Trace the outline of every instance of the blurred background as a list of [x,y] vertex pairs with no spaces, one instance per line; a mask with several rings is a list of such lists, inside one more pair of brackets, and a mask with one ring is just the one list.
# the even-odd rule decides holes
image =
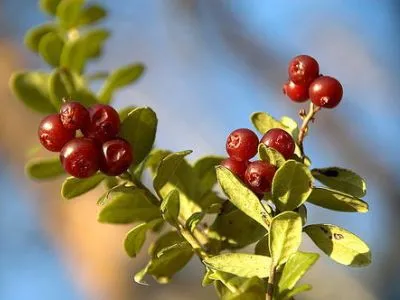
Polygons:
[[[287,76],[286,70],[289,59],[298,54],[310,54],[318,59],[323,74],[332,74],[342,82],[346,96],[338,108],[321,112],[306,141],[306,149],[315,167],[341,166],[353,169],[367,178],[370,214],[334,213],[309,205],[309,222],[335,223],[359,235],[372,247],[373,263],[368,268],[350,269],[334,263],[323,255],[304,281],[312,283],[314,289],[297,299],[400,299],[400,218],[400,163],[398,135],[400,131],[399,73],[400,67],[400,2],[396,0],[333,1],[197,0],[99,0],[109,11],[109,17],[103,25],[114,31],[101,60],[89,66],[91,71],[110,70],[130,62],[143,61],[148,67],[146,75],[133,87],[117,94],[116,107],[132,104],[152,106],[159,115],[157,147],[177,150],[194,149],[191,160],[210,153],[224,154],[225,135],[237,127],[251,127],[248,116],[255,111],[266,111],[277,117],[287,115],[296,118],[301,105],[293,103],[282,95],[281,87]],[[176,275],[170,285],[137,286],[133,281],[133,274],[145,264],[145,253],[133,261],[128,259],[122,247],[122,240],[129,227],[98,224],[96,220],[96,199],[103,191],[96,191],[68,203],[60,199],[58,181],[47,183],[34,183],[25,178],[23,168],[28,149],[36,143],[36,128],[41,116],[30,111],[12,97],[8,89],[8,78],[14,70],[28,68],[45,68],[39,58],[24,49],[22,41],[25,30],[47,20],[39,11],[35,0],[0,0],[0,203],[0,299],[20,300],[31,299],[107,300],[112,299],[217,299],[212,288],[206,289],[200,287],[201,269],[196,259],[183,271]],[[307,237],[304,249],[319,252]]]

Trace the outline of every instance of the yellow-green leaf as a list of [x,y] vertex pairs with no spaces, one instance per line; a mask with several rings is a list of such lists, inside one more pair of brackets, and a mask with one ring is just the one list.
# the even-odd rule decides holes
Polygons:
[[33,159],[28,162],[25,167],[25,171],[30,178],[40,180],[54,178],[59,176],[65,174],[65,172],[61,164],[59,157],[47,158]]
[[57,29],[55,25],[51,24],[43,24],[32,28],[28,30],[24,38],[24,43],[27,48],[36,53],[39,51],[39,45],[42,38],[49,33],[57,33]]
[[269,147],[262,143],[260,143],[258,149],[258,151],[260,159],[278,167],[278,168],[282,166],[285,162],[286,161],[282,154],[273,148]]
[[81,179],[73,177],[68,177],[64,182],[62,185],[61,192],[63,198],[67,199],[71,199],[75,197],[79,196],[93,189],[98,185],[102,182],[101,181],[105,178],[105,175],[101,173],[98,173],[88,178],[82,179]]
[[56,15],[58,4],[63,0],[40,0],[39,2],[39,6],[42,11],[48,14],[53,16]]
[[79,20],[82,10],[83,5],[85,1],[83,0],[62,0],[57,7],[57,11],[56,12],[57,16],[59,19],[62,26],[66,29],[70,29],[78,25],[79,25]]
[[59,66],[61,54],[64,46],[64,40],[59,36],[61,35],[51,32],[49,33],[48,33],[42,37],[39,43],[39,47],[38,49],[39,53],[44,60],[45,62],[54,67],[55,67]]
[[100,21],[106,17],[107,15],[107,11],[101,6],[97,4],[92,4],[83,9],[83,10],[80,15],[79,20],[79,24],[82,25],[90,25]]
[[262,134],[264,134],[269,130],[275,128],[280,128],[285,130],[289,132],[291,132],[291,130],[281,122],[277,120],[268,114],[263,112],[257,112],[251,115],[251,120],[256,129]]
[[160,208],[164,219],[170,224],[174,226],[178,225],[178,219],[180,207],[180,202],[179,193],[178,191],[174,189],[168,194],[162,202]]

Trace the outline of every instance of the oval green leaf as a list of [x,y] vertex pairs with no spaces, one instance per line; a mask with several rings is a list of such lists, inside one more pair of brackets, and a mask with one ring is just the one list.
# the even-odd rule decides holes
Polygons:
[[76,89],[73,77],[70,72],[66,69],[55,69],[50,76],[49,81],[49,88],[50,98],[54,106],[59,110],[63,102],[63,99],[72,99],[75,95]]
[[364,213],[368,212],[369,208],[368,204],[360,199],[359,199],[348,194],[341,193],[341,192],[324,188],[313,188],[313,190],[309,197],[307,201],[315,205],[332,210],[336,211],[349,212],[357,212]]
[[101,102],[106,104],[110,102],[112,98],[114,92],[119,89],[129,85],[137,81],[142,75],[144,73],[145,67],[142,63],[138,63],[136,64],[132,64],[118,69],[111,73],[111,74],[107,79],[104,84],[99,93],[99,98]]
[[257,196],[249,189],[228,169],[219,165],[216,169],[217,177],[219,183],[222,189],[229,199],[235,206],[264,227],[268,229],[271,217],[268,215],[260,202]]
[[107,11],[101,6],[97,4],[93,4],[88,6],[81,12],[79,20],[79,24],[82,25],[90,25],[100,21],[106,17],[107,15]]
[[57,112],[55,108],[51,103],[49,98],[48,87],[48,74],[41,72],[19,72],[13,74],[10,79],[10,87],[15,96],[22,101],[25,105],[34,110],[41,113],[46,114]]
[[151,108],[145,107],[141,107],[135,109],[130,112],[126,118],[122,121],[120,132],[120,136],[127,140],[132,146],[135,154],[135,159],[134,164],[137,165],[142,162],[145,158],[150,152],[153,146],[156,134],[158,120],[155,112]]
[[293,297],[303,292],[310,291],[312,288],[312,286],[308,284],[304,284],[296,287],[291,290],[287,291],[288,292],[283,294],[277,299],[280,300],[288,300],[293,299]]
[[262,134],[264,134],[269,130],[273,128],[280,128],[285,130],[289,132],[290,134],[291,130],[281,122],[277,120],[268,114],[263,112],[256,112],[251,115],[251,120],[255,128]]
[[36,53],[39,51],[39,45],[42,38],[49,33],[57,33],[57,27],[52,24],[42,24],[27,31],[27,32],[24,38],[24,43],[27,48]]
[[63,0],[40,0],[39,2],[39,6],[42,11],[48,14],[53,16],[56,15],[58,4]]
[[76,38],[78,39],[69,40],[64,46],[63,50],[61,54],[60,63],[61,66],[67,68],[71,71],[81,74],[86,64],[86,60],[87,56],[86,56],[88,44],[84,38]]
[[311,170],[313,177],[323,184],[331,188],[356,197],[364,197],[366,194],[366,183],[364,179],[360,176],[351,170],[335,167],[315,169]]
[[209,267],[216,270],[229,273],[238,276],[248,278],[254,277],[265,278],[269,276],[269,272],[271,263],[271,258],[266,256],[256,255],[241,253],[228,253],[206,258],[203,262]]
[[61,192],[62,197],[66,199],[71,199],[75,197],[79,196],[93,189],[106,177],[105,175],[101,173],[97,173],[91,177],[83,179],[81,179],[73,177],[68,177],[64,182],[62,185]]
[[41,38],[39,45],[39,50],[38,48],[39,53],[44,60],[44,61],[50,65],[55,67],[59,66],[61,54],[64,46],[64,42],[60,35],[52,32],[50,32]]
[[205,156],[196,161],[193,167],[195,172],[200,180],[199,185],[200,183],[201,194],[203,195],[209,191],[213,188],[217,181],[216,176],[215,167],[221,163],[224,158],[219,156]]
[[25,169],[26,173],[30,178],[39,180],[48,179],[54,178],[59,176],[65,174],[65,172],[61,164],[58,155],[57,157],[36,159],[31,160],[26,164]]
[[174,189],[169,192],[169,193],[162,202],[160,208],[164,219],[170,224],[174,226],[178,225],[178,221],[180,206],[180,200],[179,193],[178,191]]
[[292,160],[288,160],[279,168],[274,177],[272,184],[272,197],[274,202],[280,211],[292,210],[304,203],[312,192],[313,178],[308,168],[303,164]]
[[[92,58],[96,58],[100,56],[102,54],[102,50],[105,42],[111,36],[110,31],[103,29],[95,29],[88,32],[87,32],[83,38],[86,50],[86,57]],[[107,79],[108,75],[104,77]]]
[[360,267],[369,265],[371,262],[371,253],[367,244],[354,234],[340,227],[329,224],[315,224],[304,227],[304,230],[317,246],[333,260],[341,264],[353,267]]
[[82,0],[62,0],[57,7],[57,9],[56,13],[59,20],[62,26],[66,29],[70,29],[78,25],[79,24],[79,20],[84,2],[86,1]]
[[289,257],[297,251],[301,243],[302,237],[302,222],[301,218],[298,213],[292,212],[283,212],[272,219],[270,231],[269,236],[269,246],[271,254],[272,259],[275,266],[279,266],[287,261]]
[[258,148],[258,152],[260,159],[278,167],[278,168],[282,166],[285,162],[286,161],[282,154],[281,154],[276,150],[272,148],[268,147],[264,144],[260,143]]

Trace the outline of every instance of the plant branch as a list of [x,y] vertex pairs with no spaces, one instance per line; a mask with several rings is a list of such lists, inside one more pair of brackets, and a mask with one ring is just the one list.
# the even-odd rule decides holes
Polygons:
[[311,101],[308,113],[304,114],[305,113],[301,114],[303,121],[302,125],[301,126],[298,138],[298,144],[301,152],[301,156],[303,159],[305,155],[304,151],[304,147],[303,143],[305,138],[307,135],[309,128],[310,121],[311,122],[313,122],[316,114],[321,108],[322,107],[315,106]]
[[276,271],[276,267],[273,263],[271,266],[269,277],[268,279],[267,294],[267,300],[272,300],[273,298],[274,291],[275,277]]

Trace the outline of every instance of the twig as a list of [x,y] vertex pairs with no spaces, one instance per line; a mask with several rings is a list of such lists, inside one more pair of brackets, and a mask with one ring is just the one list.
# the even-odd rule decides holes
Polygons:
[[267,294],[267,300],[272,300],[273,298],[274,291],[275,277],[276,271],[276,267],[273,263],[271,266],[269,277],[268,279]]
[[303,115],[303,122],[301,126],[298,138],[298,144],[301,152],[301,156],[303,159],[305,155],[303,142],[308,132],[309,128],[309,123],[314,121],[315,116],[317,112],[322,108],[317,106],[315,106],[311,101],[310,105],[309,110],[307,114]]

